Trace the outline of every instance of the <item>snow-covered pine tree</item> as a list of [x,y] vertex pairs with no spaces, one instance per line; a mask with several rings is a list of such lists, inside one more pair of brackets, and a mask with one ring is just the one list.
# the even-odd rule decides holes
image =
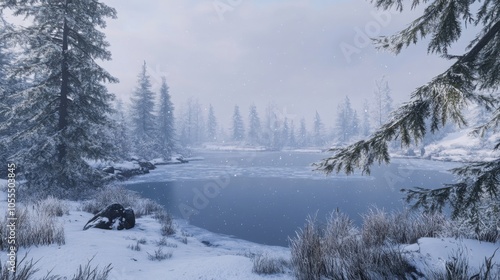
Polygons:
[[289,139],[289,143],[288,145],[293,148],[297,147],[297,142],[295,134],[295,125],[293,120],[291,120],[290,123],[290,131],[288,139]]
[[207,120],[207,134],[208,140],[209,142],[213,142],[217,141],[217,121],[215,115],[213,106],[210,103],[209,108],[209,110]]
[[185,146],[195,145],[199,144],[203,141],[204,131],[202,111],[201,105],[197,99],[189,98],[181,109],[179,117],[179,138],[181,145]]
[[142,158],[151,159],[159,155],[157,151],[157,132],[156,117],[154,113],[155,101],[155,97],[147,70],[146,62],[144,62],[140,72],[137,77],[137,86],[133,93],[131,100],[131,110],[130,110],[132,125],[132,137],[134,145],[132,148],[136,155]]
[[253,145],[257,145],[260,144],[261,130],[261,124],[260,119],[258,115],[257,109],[255,105],[251,105],[249,112],[249,124],[247,138],[248,138],[248,142]]
[[83,188],[101,185],[102,175],[87,164],[87,159],[103,159],[111,156],[114,149],[112,145],[102,132],[110,129],[111,123],[110,117],[112,94],[108,93],[103,83],[118,81],[97,64],[97,60],[109,60],[111,55],[107,48],[108,44],[101,29],[106,27],[105,18],[116,18],[116,11],[98,0],[57,0],[51,1],[34,0],[30,1],[0,1],[0,14],[5,11],[27,19],[26,26],[11,26],[1,35],[0,42],[8,42],[21,51],[11,67],[12,78],[26,79],[29,85],[15,93],[22,101],[15,106],[13,115],[1,127],[20,127],[15,134],[9,135],[12,142],[20,141],[29,144],[12,156],[12,160],[18,163],[27,182],[27,186],[39,191],[45,191],[59,196],[75,194]]
[[359,120],[356,111],[352,108],[350,100],[348,96],[346,96],[343,102],[338,105],[338,109],[336,123],[335,131],[337,136],[337,140],[341,143],[348,143],[352,138],[356,136],[358,132]]
[[285,117],[283,121],[283,123],[281,133],[281,147],[286,147],[288,144],[289,146],[290,129],[289,125],[288,118]]
[[300,126],[298,134],[297,143],[299,147],[305,147],[309,144],[308,142],[308,138],[306,126],[306,122],[305,118],[302,118],[300,122]]
[[369,115],[370,110],[368,100],[365,99],[363,104],[362,121],[361,127],[361,131],[360,131],[362,136],[365,137],[369,136],[371,132],[370,113]]
[[324,145],[325,144],[324,133],[324,126],[321,120],[321,118],[318,112],[316,111],[314,119],[314,123],[313,140],[315,145],[319,147]]
[[235,141],[243,141],[245,136],[245,133],[243,121],[240,113],[239,106],[235,105],[232,119],[233,123],[232,128],[232,139]]
[[375,81],[375,85],[376,87],[373,93],[373,97],[372,102],[373,106],[372,109],[373,119],[377,127],[383,125],[387,121],[389,116],[393,109],[393,104],[392,106],[393,100],[391,94],[391,90],[388,81],[383,77],[379,80]]
[[123,159],[129,159],[130,157],[131,146],[130,139],[130,132],[128,128],[127,118],[125,112],[123,101],[120,99],[116,99],[115,106],[113,115],[113,120],[115,124],[114,126],[114,130],[112,133],[113,142],[117,150],[117,157]]
[[[6,46],[5,42],[0,42],[0,125],[6,123],[9,118],[13,108],[19,100],[14,95],[16,83],[11,79],[8,78],[8,70],[11,66],[13,60],[13,54]],[[16,147],[9,143],[8,136],[15,132],[14,126],[13,127],[0,129],[0,162],[8,163],[8,157],[14,153],[20,146]],[[0,34],[4,32],[6,28],[6,26],[0,13]],[[5,175],[1,177],[6,179],[6,170],[0,170],[0,175]]]
[[[373,163],[389,163],[388,143],[398,138],[405,147],[420,142],[427,133],[438,131],[450,122],[465,127],[468,123],[463,110],[473,102],[493,112],[491,117],[475,129],[479,136],[486,131],[498,128],[500,123],[499,94],[489,94],[497,91],[500,85],[500,13],[498,13],[498,1],[415,1],[411,4],[412,9],[424,4],[423,14],[401,31],[389,37],[382,37],[376,40],[378,47],[397,53],[404,47],[416,43],[425,37],[430,39],[427,50],[431,54],[438,54],[452,61],[451,67],[434,77],[429,83],[419,87],[412,93],[410,101],[395,110],[390,121],[384,124],[369,138],[340,149],[332,149],[333,155],[319,163],[317,168],[327,173],[342,172],[349,174],[360,168],[363,173],[369,173]],[[417,188],[404,190],[407,196],[407,201],[428,211],[441,211],[446,204],[451,205],[453,218],[461,217],[472,222],[478,234],[487,226],[480,223],[481,212],[485,209],[499,209],[500,175],[500,157],[493,160],[468,163],[451,171],[459,177],[459,182],[448,184],[436,189]],[[476,34],[463,54],[453,55],[448,53],[448,48],[465,34],[464,28],[472,27]],[[385,0],[376,0],[375,4],[377,8],[403,10],[403,1]],[[500,139],[492,149],[496,150],[500,149]],[[426,119],[430,124],[430,130],[426,129]]]
[[171,156],[174,151],[175,147],[174,107],[170,97],[169,90],[165,77],[162,77],[162,84],[160,90],[160,101],[158,113],[157,127],[158,133],[158,151],[163,158],[168,160]]

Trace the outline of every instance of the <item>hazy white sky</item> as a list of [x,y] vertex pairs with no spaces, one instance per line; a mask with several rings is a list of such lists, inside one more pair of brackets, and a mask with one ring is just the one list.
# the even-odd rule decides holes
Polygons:
[[274,102],[282,112],[298,122],[303,115],[310,124],[317,109],[325,123],[333,125],[337,106],[347,94],[359,111],[364,98],[370,99],[374,90],[374,81],[385,75],[390,85],[396,102],[406,101],[414,89],[442,71],[449,63],[436,56],[427,56],[426,46],[413,46],[397,56],[389,53],[377,51],[367,40],[368,36],[388,35],[402,28],[416,17],[416,13],[395,14],[386,12],[382,15],[367,1],[330,0],[197,0],[139,1],[105,0],[107,4],[117,9],[118,19],[109,21],[105,31],[113,54],[113,60],[103,64],[107,70],[120,79],[120,84],[109,85],[109,89],[127,102],[136,84],[137,76],[143,61],[147,62],[155,90],[159,87],[162,75],[166,75],[173,101],[177,108],[189,97],[197,98],[204,105],[212,104],[220,121],[227,127],[235,104],[239,104],[245,119],[251,104],[255,103],[261,114],[268,102]]

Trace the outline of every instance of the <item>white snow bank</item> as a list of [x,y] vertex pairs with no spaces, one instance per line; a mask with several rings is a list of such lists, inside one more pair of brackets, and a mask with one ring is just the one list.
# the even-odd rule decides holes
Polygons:
[[416,244],[409,245],[405,247],[406,251],[411,252],[417,265],[422,272],[431,269],[436,269],[444,271],[446,262],[451,260],[458,255],[464,257],[469,263],[469,267],[473,270],[477,271],[484,264],[485,258],[490,258],[494,253],[493,262],[500,266],[500,252],[495,252],[500,248],[500,244],[498,243],[481,242],[477,240],[448,238],[420,238]]
[[448,134],[446,137],[441,140],[426,146],[425,149],[425,157],[429,157],[436,160],[455,161],[460,161],[462,162],[484,160],[488,161],[500,157],[500,151],[493,151],[493,147],[497,140],[500,134],[494,134],[489,137],[483,138],[477,137],[471,134],[469,129],[464,129],[464,130]]

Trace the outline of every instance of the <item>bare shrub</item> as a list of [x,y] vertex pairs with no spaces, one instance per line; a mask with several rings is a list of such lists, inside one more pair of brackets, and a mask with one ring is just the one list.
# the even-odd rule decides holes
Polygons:
[[391,225],[391,220],[388,214],[384,211],[377,208],[373,208],[368,211],[368,213],[363,215],[362,237],[365,244],[372,246],[378,246],[383,244],[388,236],[390,231]]
[[[38,211],[36,207],[32,206],[28,206],[24,207],[18,206],[15,213],[17,231],[16,229],[16,245],[20,247],[25,247],[55,244],[61,245],[65,244],[64,225],[49,213],[44,211]],[[0,222],[0,226],[3,228],[7,228],[7,217],[5,217]]]
[[314,280],[319,279],[324,274],[324,270],[322,246],[322,237],[320,231],[316,225],[316,218],[308,217],[305,225],[303,229],[296,233],[296,237],[290,240],[291,250],[291,262],[295,270],[295,275],[298,280]]
[[165,211],[163,210],[162,210],[155,213],[154,218],[158,220],[161,226],[160,230],[162,236],[169,236],[175,234],[175,229],[173,223],[173,219],[171,215]]
[[52,196],[50,196],[45,199],[41,201],[40,201],[36,204],[36,208],[40,211],[44,212],[50,216],[55,217],[60,217],[64,215],[68,215],[69,213],[69,208],[67,204],[63,201]]
[[[359,231],[345,214],[336,211],[330,215],[325,230],[320,230],[317,226],[315,220],[309,218],[303,230],[297,234],[296,238],[291,240],[292,264],[298,279],[314,280],[325,279],[403,279],[409,277],[418,277],[422,275],[411,263],[406,254],[395,244],[385,238],[392,231],[391,216],[381,211],[373,211],[364,216],[364,220],[367,224],[363,226],[363,230]],[[370,231],[373,231],[373,236],[370,236]]]
[[286,268],[289,264],[284,258],[280,257],[274,257],[267,254],[262,254],[254,257],[253,262],[252,272],[254,273],[267,275],[280,274],[284,273]]
[[[25,254],[23,258],[19,261],[17,265],[15,274],[9,271],[7,266],[4,264],[0,264],[0,279],[5,280],[30,280],[34,279],[34,276],[40,269],[35,267],[38,261],[34,262],[33,259],[27,261],[27,254]],[[72,276],[71,280],[106,280],[109,278],[109,274],[112,269],[111,264],[108,265],[100,271],[97,266],[92,268],[90,264],[92,259],[83,267],[80,265],[77,273]],[[52,275],[51,270],[42,278],[36,278],[36,279],[47,280],[65,280],[69,277],[64,277],[57,275]]]
[[134,251],[141,251],[141,247],[139,243],[140,242],[136,242],[136,244],[132,244],[127,246],[127,248],[128,248]]
[[366,244],[373,245],[381,245],[385,242],[408,244],[416,243],[419,238],[426,237],[435,237],[442,235],[448,224],[444,215],[439,213],[433,213],[411,212],[407,210],[388,213],[377,208],[369,209],[367,214],[363,215],[363,223],[362,232],[363,240]]
[[0,263],[0,279],[5,280],[28,280],[32,279],[33,275],[39,271],[35,266],[37,262],[33,262],[33,259],[27,260],[27,254],[25,254],[21,260],[17,263],[16,270],[15,274],[9,271],[8,265],[4,262]]
[[92,259],[90,259],[84,267],[80,265],[77,272],[72,278],[72,280],[107,280],[112,269],[111,264],[109,264],[101,270],[100,271],[98,266],[92,267],[91,264]]
[[153,254],[147,253],[148,255],[148,259],[154,261],[160,261],[171,258],[173,254],[171,253],[173,252],[166,252],[168,253],[163,252],[163,251],[162,247],[160,247],[156,250],[155,250]]
[[157,241],[156,240],[156,245],[159,247],[165,247],[176,248],[178,247],[177,244],[169,242],[168,242],[166,237],[162,237],[162,238]]

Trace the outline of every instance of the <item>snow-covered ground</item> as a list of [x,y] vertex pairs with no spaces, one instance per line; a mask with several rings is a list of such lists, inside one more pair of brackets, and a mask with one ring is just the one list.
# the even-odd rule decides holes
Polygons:
[[[112,269],[110,279],[122,280],[133,279],[215,279],[219,280],[246,279],[294,279],[293,272],[289,270],[282,274],[267,276],[259,275],[252,272],[252,256],[265,254],[289,260],[290,252],[288,248],[262,245],[217,234],[192,226],[181,220],[175,220],[177,233],[167,238],[162,247],[163,252],[172,254],[171,258],[160,261],[148,259],[159,247],[158,243],[162,240],[159,223],[150,216],[138,217],[136,226],[131,230],[114,231],[98,229],[81,230],[93,215],[82,211],[79,202],[67,202],[70,209],[69,214],[59,218],[64,225],[65,237],[65,244],[24,248],[19,248],[18,257],[28,253],[28,258],[37,261],[36,267],[40,269],[35,276],[43,278],[50,270],[52,274],[71,277],[81,265],[85,265],[90,259],[92,265],[101,269],[111,263]],[[491,257],[500,246],[500,244],[449,238],[420,238],[416,244],[403,246],[420,270],[425,271],[430,268],[444,268],[445,263],[459,253],[469,259],[471,267],[479,267],[485,259]],[[6,193],[2,192],[0,196],[0,211],[7,212]],[[500,264],[500,254],[496,254],[492,261]],[[0,257],[2,263],[8,258],[5,250]],[[139,243],[140,250],[136,251],[129,248]],[[5,179],[0,184],[5,185]]]
[[447,136],[440,140],[425,147],[425,157],[427,157],[438,160],[451,161],[458,161],[463,162],[467,161],[490,160],[500,157],[500,151],[494,151],[493,148],[500,137],[500,132],[484,138],[480,138],[471,134],[469,129],[464,129],[464,130],[448,134]]

